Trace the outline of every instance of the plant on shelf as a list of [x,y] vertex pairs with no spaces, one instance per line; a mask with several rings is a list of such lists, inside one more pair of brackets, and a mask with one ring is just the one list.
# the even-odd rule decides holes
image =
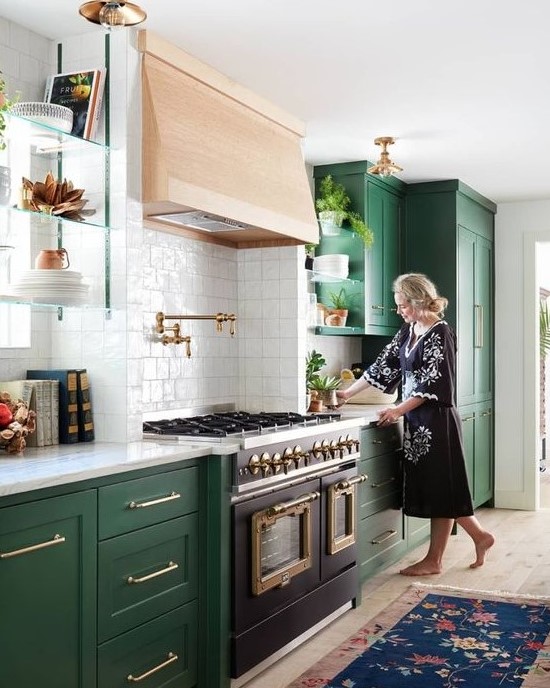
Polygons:
[[350,210],[351,201],[344,186],[333,179],[330,174],[321,180],[319,188],[319,196],[315,202],[322,233],[326,235],[339,235],[344,219],[348,221],[352,229],[363,241],[366,248],[370,248],[374,241],[374,234],[358,213]]
[[321,180],[319,188],[319,196],[315,203],[323,233],[330,234],[338,234],[343,223],[347,216],[349,206],[351,202],[345,188],[341,183],[335,182],[331,175],[327,175]]
[[325,319],[325,324],[330,326],[343,327],[345,325],[349,310],[353,297],[348,294],[343,286],[338,292],[329,292],[328,297],[331,305],[325,304],[327,308]]
[[332,376],[327,375],[325,376],[316,376],[314,380],[313,379],[311,383],[310,388],[318,391],[329,391],[338,389],[340,385],[340,378]]

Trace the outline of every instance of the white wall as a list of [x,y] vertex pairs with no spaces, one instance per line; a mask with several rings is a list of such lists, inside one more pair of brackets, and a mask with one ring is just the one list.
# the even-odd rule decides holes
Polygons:
[[495,301],[495,336],[496,340],[495,359],[495,454],[496,460],[495,493],[495,506],[505,508],[534,509],[538,504],[538,354],[537,339],[538,317],[538,282],[536,272],[536,242],[550,241],[550,200],[499,204],[496,217],[495,264],[496,268]]

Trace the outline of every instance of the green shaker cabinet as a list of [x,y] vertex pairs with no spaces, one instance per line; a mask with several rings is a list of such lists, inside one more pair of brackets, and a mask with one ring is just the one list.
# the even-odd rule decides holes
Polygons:
[[96,688],[95,638],[96,632],[96,492],[92,490],[0,509],[0,686],[54,688]]
[[493,494],[493,383],[494,319],[493,306],[494,262],[493,253],[495,204],[458,180],[413,184],[407,186],[405,259],[407,271],[425,273],[436,283],[441,294],[450,299],[445,318],[456,331],[458,348],[456,401],[462,416],[467,465],[474,504],[478,506],[490,500]]
[[367,161],[318,166],[313,170],[317,188],[323,177],[330,174],[334,180],[344,186],[351,201],[351,209],[359,214],[374,233],[374,244],[366,251],[363,242],[348,227],[344,227],[340,236],[320,236],[320,243],[316,250],[316,255],[335,253],[347,254],[350,258],[350,284],[343,280],[340,284],[320,285],[317,290],[318,300],[327,304],[326,295],[327,287],[336,292],[341,288],[358,295],[353,301],[348,320],[353,329],[341,328],[323,328],[322,334],[362,334],[393,335],[402,323],[396,311],[392,289],[393,280],[402,272],[405,184],[394,177],[384,179],[367,173],[367,168],[372,164]]

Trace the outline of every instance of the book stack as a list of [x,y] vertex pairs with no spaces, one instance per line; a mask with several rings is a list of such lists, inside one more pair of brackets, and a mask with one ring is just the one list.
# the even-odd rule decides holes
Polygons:
[[95,437],[92,408],[90,385],[86,369],[55,369],[53,370],[27,370],[27,379],[34,382],[45,380],[52,381],[58,385],[57,410],[52,409],[52,413],[58,420],[58,443],[63,444],[68,444],[93,441]]

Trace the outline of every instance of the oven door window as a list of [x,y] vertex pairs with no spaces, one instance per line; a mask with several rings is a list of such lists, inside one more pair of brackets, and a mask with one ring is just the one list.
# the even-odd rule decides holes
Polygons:
[[334,554],[356,543],[356,520],[355,516],[356,502],[356,482],[345,480],[331,485],[328,489],[328,509],[327,548],[329,554]]
[[301,496],[288,502],[274,505],[252,515],[252,591],[254,595],[259,595],[275,587],[281,587],[289,583],[294,576],[298,575],[312,566],[312,515],[311,502],[319,498],[319,492],[315,491]]

